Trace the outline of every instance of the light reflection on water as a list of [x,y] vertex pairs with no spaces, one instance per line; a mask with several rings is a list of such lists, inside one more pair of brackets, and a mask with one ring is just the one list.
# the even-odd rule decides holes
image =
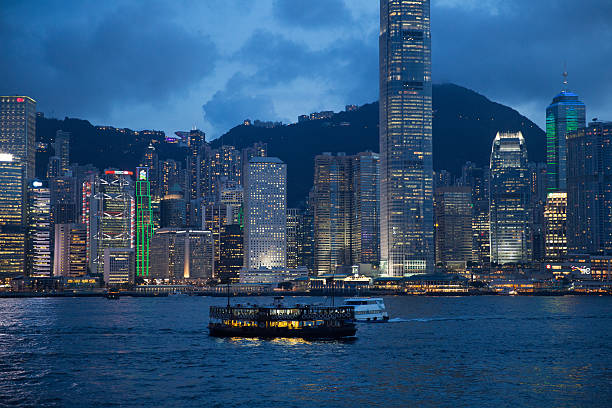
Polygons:
[[[552,406],[606,406],[612,395],[612,350],[609,339],[612,328],[612,298],[565,297],[561,298],[511,297],[429,298],[390,297],[385,299],[393,324],[360,324],[355,342],[309,341],[298,339],[211,339],[207,333],[209,304],[224,305],[225,299],[181,296],[172,298],[72,299],[0,299],[0,402],[13,406],[88,406],[102,404],[128,406],[328,406],[332,407],[379,406]],[[309,298],[286,298],[287,303],[309,303]],[[271,303],[271,299],[257,299],[256,304]],[[239,299],[235,302],[247,303],[250,299]]]

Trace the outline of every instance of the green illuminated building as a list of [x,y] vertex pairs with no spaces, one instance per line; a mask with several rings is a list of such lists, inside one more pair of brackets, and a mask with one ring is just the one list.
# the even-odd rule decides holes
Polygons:
[[136,200],[136,276],[141,277],[148,277],[150,269],[149,257],[150,245],[151,239],[153,235],[153,223],[150,186],[149,177],[149,169],[146,167],[138,167],[136,177],[136,192],[135,196]]
[[567,73],[564,71],[564,90],[556,96],[546,110],[547,165],[547,186],[548,192],[566,191],[567,181],[567,153],[566,136],[569,132],[573,132],[585,126],[585,105],[579,100],[577,95],[567,90]]

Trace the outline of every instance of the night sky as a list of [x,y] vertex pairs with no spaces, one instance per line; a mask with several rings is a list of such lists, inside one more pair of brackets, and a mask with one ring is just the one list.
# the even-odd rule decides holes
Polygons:
[[[321,110],[342,110],[345,104],[365,104],[378,98],[378,0],[177,0],[157,1],[75,0],[47,1],[0,0],[0,94],[24,94],[34,97],[47,116],[84,118],[93,123],[138,129],[151,128],[172,132],[197,126],[214,138],[246,118],[295,122],[298,114]],[[587,106],[587,118],[612,119],[612,0],[432,0],[433,82],[452,82],[476,90],[493,100],[511,106],[543,127],[546,107],[561,88],[564,62],[569,72],[570,89],[578,93]]]

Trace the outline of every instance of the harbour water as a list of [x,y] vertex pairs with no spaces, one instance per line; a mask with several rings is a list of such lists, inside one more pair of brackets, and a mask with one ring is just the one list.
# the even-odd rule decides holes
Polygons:
[[[360,324],[356,341],[307,342],[299,340],[261,340],[217,339],[207,336],[208,306],[225,304],[226,299],[178,295],[165,298],[122,298],[118,300],[86,298],[0,299],[0,406],[83,406],[340,407],[471,406],[605,407],[612,401],[612,297],[462,297],[456,298],[394,297],[384,298],[392,321],[386,324]],[[286,298],[287,303],[325,302],[325,298]],[[232,299],[232,302],[272,302],[269,298]]]

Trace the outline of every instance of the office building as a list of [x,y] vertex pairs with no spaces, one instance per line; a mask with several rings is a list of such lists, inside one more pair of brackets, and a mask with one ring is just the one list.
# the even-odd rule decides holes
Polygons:
[[25,267],[25,227],[26,223],[25,214],[25,196],[24,192],[25,182],[24,178],[25,166],[17,157],[9,153],[0,153],[0,269],[0,274],[5,275],[20,275],[24,273]]
[[612,122],[592,121],[588,127],[567,134],[567,169],[568,173],[567,182],[567,241],[569,253],[612,255]]
[[169,194],[172,187],[176,185],[180,185],[179,181],[181,167],[180,164],[173,160],[170,159],[159,162],[160,175],[159,178],[159,194],[161,198]]
[[205,139],[205,133],[199,130],[195,129],[189,132],[188,145],[187,168],[187,178],[188,182],[187,195],[187,200],[194,200],[202,197],[201,184],[201,157],[202,147],[206,144]]
[[44,186],[42,181],[34,180],[28,183],[27,194],[28,201],[27,214],[27,254],[26,271],[30,276],[45,277],[50,277],[52,274],[52,261],[51,257],[52,253],[51,208],[50,192],[49,188]]
[[214,247],[212,235],[209,231],[191,230],[168,228],[163,228],[156,231],[151,242],[151,278],[162,279],[168,279],[177,281],[185,279],[209,279],[213,277],[215,265],[214,260]]
[[87,275],[88,271],[87,252],[87,227],[83,224],[79,224],[73,223],[71,224],[56,224],[54,231],[54,253],[53,272],[54,276],[77,277]]
[[567,254],[567,193],[563,192],[552,192],[548,194],[544,214],[545,244],[545,258],[549,261],[562,261]]
[[286,237],[287,247],[286,251],[287,261],[287,268],[297,268],[298,264],[298,229],[300,217],[300,213],[299,209],[295,208],[287,208],[287,224]]
[[141,160],[141,167],[147,168],[148,178],[150,189],[150,195],[153,197],[160,197],[159,185],[160,177],[160,173],[159,171],[160,167],[159,158],[156,150],[154,146],[150,143],[146,149]]
[[436,264],[442,266],[448,266],[453,263],[466,263],[472,260],[473,255],[472,250],[472,202],[471,200],[472,192],[470,187],[456,186],[451,187],[441,187],[436,190],[435,195],[435,234]]
[[134,268],[135,260],[134,249],[123,247],[119,248],[105,247],[103,253],[103,265],[104,281],[106,286],[110,286],[134,283]]
[[142,278],[148,278],[150,268],[149,257],[150,241],[153,235],[153,218],[151,202],[151,185],[149,181],[149,169],[146,167],[138,167],[136,173],[135,197],[136,205],[136,250],[135,254],[136,260],[136,276]]
[[506,133],[498,132],[493,142],[490,163],[490,238],[491,261],[499,264],[528,262],[530,258],[529,253],[529,204],[530,190],[529,175],[527,165],[527,151],[522,133]]
[[567,72],[564,72],[563,90],[553,98],[552,104],[547,107],[546,112],[547,164],[547,188],[549,192],[566,191],[567,169],[567,153],[566,138],[567,134],[585,126],[586,109],[584,104],[578,99],[578,95],[567,90]]
[[337,156],[326,153],[315,157],[315,169],[313,194],[314,216],[315,274],[331,274],[339,266],[351,266],[357,264],[379,264],[379,185],[378,181],[379,165],[378,155],[371,152],[364,152],[353,156],[347,156],[340,152]]
[[225,226],[220,235],[219,242],[220,240],[219,261],[215,261],[215,275],[222,283],[231,282],[235,283],[239,281],[240,275],[240,270],[242,269],[244,260],[243,229],[240,224],[231,224]]
[[187,204],[179,185],[175,184],[171,188],[168,194],[163,197],[160,201],[160,222],[161,228],[185,228],[187,225]]
[[18,160],[24,164],[24,174],[25,180],[35,178],[36,129],[36,101],[30,97],[24,96],[0,96],[0,153],[10,153]]
[[472,215],[472,259],[480,263],[488,262],[490,258],[489,217],[489,175],[488,170],[477,166],[471,162],[467,162],[462,168],[462,175],[459,181],[459,185],[471,187]]
[[59,160],[59,176],[63,176],[67,175],[70,170],[70,141],[71,133],[58,130],[56,134],[55,140],[53,144],[55,155]]
[[353,265],[352,235],[351,233],[353,209],[352,157],[340,152],[336,157],[329,153],[315,156],[314,187],[314,223],[315,245],[315,273],[320,275],[334,272],[338,266]]
[[135,215],[134,184],[132,178],[133,172],[117,170],[106,170],[103,176],[95,176],[90,199],[90,246],[89,260],[91,273],[104,274],[104,252],[105,248],[120,249],[133,249],[134,245],[135,225],[134,226]]
[[379,67],[380,71],[380,198],[381,267],[382,273],[392,277],[433,271],[434,261],[432,126],[431,40],[430,31],[430,0],[405,1],[381,0],[380,7]]
[[246,167],[246,183],[244,191],[244,253],[245,257],[244,267],[248,269],[271,268],[286,268],[286,211],[287,189],[286,183],[287,171],[286,165],[280,159],[272,157],[253,157]]
[[351,227],[352,239],[353,263],[378,265],[380,260],[380,210],[379,155],[372,152],[361,152],[352,157],[352,170],[351,174],[353,189],[352,219],[354,223]]
[[79,195],[80,190],[76,178],[68,175],[60,176],[49,179],[49,183],[51,202],[51,211],[53,223],[57,224],[74,223],[78,221]]

